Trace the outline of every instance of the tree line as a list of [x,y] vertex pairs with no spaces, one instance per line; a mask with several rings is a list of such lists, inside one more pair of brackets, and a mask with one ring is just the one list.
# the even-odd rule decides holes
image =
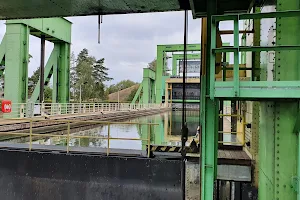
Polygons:
[[[97,59],[93,56],[91,56],[85,47],[76,57],[72,51],[70,62],[70,87],[71,99],[76,102],[79,102],[80,96],[80,89],[81,91],[81,98],[82,102],[92,101],[96,102],[100,102],[108,100],[108,95],[130,87],[139,83],[129,80],[124,80],[119,82],[119,83],[108,86],[105,85],[105,82],[113,80],[108,73],[109,69],[105,65],[105,58]],[[40,68],[36,69],[33,74],[33,75],[29,77],[29,98],[33,92],[35,87],[39,81],[40,73]],[[45,86],[44,96],[46,102],[51,102],[52,98],[52,86]],[[128,97],[126,101],[131,101],[136,93],[137,89],[134,89]]]
[[94,56],[90,56],[87,49],[84,48],[78,55],[76,59],[73,52],[71,56],[70,80],[71,97],[75,100],[78,101],[80,97],[80,88],[81,90],[81,95],[82,101],[91,101],[89,100],[98,101],[102,101],[106,99],[105,90],[105,81],[109,81],[114,79],[108,76],[108,68],[104,64],[105,59],[103,58],[97,60]]

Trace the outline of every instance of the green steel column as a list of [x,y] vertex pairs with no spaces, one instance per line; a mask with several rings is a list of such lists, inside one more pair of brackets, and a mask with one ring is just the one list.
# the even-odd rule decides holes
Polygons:
[[61,103],[69,103],[70,83],[69,85],[70,69],[70,44],[66,43],[60,43],[60,53],[58,71],[58,102]]
[[211,37],[212,28],[211,23],[211,15],[216,14],[216,0],[212,0],[207,2],[207,31],[206,68],[206,72],[201,77],[201,109],[200,107],[201,117],[202,140],[201,153],[202,157],[201,158],[201,200],[212,200],[214,191],[214,181],[216,176],[217,164],[217,160],[218,122],[218,110],[219,102],[215,100],[209,99],[210,79],[210,74],[215,72],[211,72],[210,65],[212,53],[211,48],[211,40],[217,40]]
[[154,103],[155,101],[155,81],[151,80],[151,103]]
[[145,78],[144,76],[143,83],[143,93],[142,98],[143,104],[146,104],[150,103],[150,98],[149,100],[150,96],[150,78]]
[[164,92],[162,88],[162,80],[164,64],[164,56],[163,47],[159,46],[157,46],[157,59],[155,75],[155,103],[162,103],[162,96]]
[[[294,128],[298,114],[297,110],[298,106],[298,101],[293,102],[276,102],[275,109],[275,178],[275,189],[274,191],[276,200],[296,199],[296,195],[295,188],[291,188],[291,178],[297,173],[297,134],[294,133]],[[300,51],[283,51],[276,53],[276,57],[275,80],[278,81],[300,80],[299,65],[300,61],[299,57]],[[276,24],[276,45],[299,45],[300,43],[299,33],[300,29],[300,20],[298,16],[297,18],[278,18]],[[300,6],[300,0],[277,0],[277,11],[292,10],[299,10]]]
[[[252,117],[251,132],[252,136],[251,147],[251,153],[253,157],[254,163],[254,167],[255,165],[253,176],[254,181],[254,185],[257,189],[258,188],[259,176],[259,163],[258,148],[259,140],[258,142],[259,136],[259,114],[260,112],[259,107],[260,103],[258,102],[252,102],[252,107],[253,105],[252,112]],[[255,21],[254,19],[254,29],[255,31],[253,40],[254,46],[260,46],[260,36],[261,32],[260,27],[260,19],[256,19]],[[252,68],[260,68],[260,52],[254,52],[256,53],[252,53],[253,57]],[[260,71],[258,70],[252,70],[252,75],[251,73],[252,81],[258,80],[257,81],[261,80],[260,79]],[[255,12],[260,12],[260,8],[255,8]]]
[[[260,134],[259,141],[259,164],[260,168],[259,179],[259,199],[274,200],[296,200],[297,196],[292,179],[297,173],[297,156],[298,152],[297,143],[297,135],[294,131],[297,116],[298,116],[298,101],[275,101],[273,105],[266,102],[261,102],[261,125],[259,133]],[[275,64],[274,79],[277,81],[287,81],[298,80],[300,79],[299,66],[300,61],[299,56],[300,51],[280,51],[275,53]],[[276,25],[276,45],[300,45],[300,40],[298,34],[300,30],[300,23],[299,18],[277,18]],[[299,10],[299,0],[277,0],[276,11],[293,10]],[[264,122],[271,125],[270,129],[264,128]],[[270,116],[272,111],[273,118]],[[265,106],[269,106],[265,110]]]
[[28,68],[29,46],[28,44],[29,40],[29,30],[28,26],[21,24],[8,24],[6,27],[6,34],[5,38],[6,38],[5,62],[6,66],[5,73],[5,83],[4,98],[10,100],[14,103],[24,103],[27,101],[28,91]]
[[172,75],[175,76],[177,75],[177,62],[178,60],[173,57],[172,62]]
[[54,50],[57,52],[56,57],[56,61],[53,65],[53,82],[52,99],[52,103],[58,103],[58,80],[57,82],[58,78],[58,67],[60,52],[60,43],[54,43]]

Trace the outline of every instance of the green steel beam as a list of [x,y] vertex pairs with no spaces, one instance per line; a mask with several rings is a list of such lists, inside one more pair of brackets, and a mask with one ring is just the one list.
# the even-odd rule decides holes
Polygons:
[[[264,99],[273,98],[271,99],[278,98],[285,99],[289,98],[291,99],[300,98],[299,89],[300,91],[300,81],[240,81],[239,95],[238,97],[246,99]],[[221,82],[216,81],[214,89],[212,95],[217,98],[231,98],[236,97],[235,87],[235,83],[231,81]]]
[[234,47],[230,47],[214,48],[213,51],[214,53],[229,52],[237,52],[235,51],[244,52],[254,52],[271,51],[285,51],[296,50],[300,50],[300,45],[281,45],[279,46],[244,46]]
[[[217,100],[213,100],[209,98],[210,92],[211,80],[211,76],[215,77],[215,61],[210,57],[214,57],[215,54],[212,53],[212,49],[216,43],[216,33],[213,32],[214,29],[211,16],[216,13],[216,0],[212,0],[207,2],[207,26],[205,31],[207,36],[206,54],[206,58],[201,58],[206,60],[205,73],[201,74],[201,88],[200,117],[202,137],[201,140],[201,159],[200,163],[201,169],[201,200],[212,200],[214,195],[214,181],[216,177],[217,171],[217,159],[218,125],[218,121],[219,103]],[[213,62],[213,67],[211,67],[211,62]]]
[[[5,98],[10,100],[14,103],[23,103],[27,102],[28,94],[28,78],[29,34],[39,37],[43,34],[46,35],[46,39],[55,43],[55,49],[60,52],[58,64],[53,65],[53,67],[49,66],[45,75],[45,84],[49,83],[51,76],[49,73],[54,73],[54,79],[53,102],[60,102],[65,103],[69,101],[69,68],[71,33],[71,23],[65,19],[57,18],[51,19],[41,19],[19,20],[6,21],[7,30],[0,47],[0,56],[2,60],[5,56],[5,85],[4,94]],[[40,87],[37,87],[33,95],[33,101],[37,98],[36,94]],[[57,47],[58,43],[60,47]],[[60,70],[57,70],[58,66]],[[10,88],[13,86],[14,89]]]
[[[258,156],[259,137],[260,109],[260,103],[258,102],[253,102],[252,105],[253,106],[252,113],[252,118],[251,131],[252,135],[251,142],[251,154],[253,155],[254,165],[253,181],[256,188],[258,188],[259,182],[259,172],[260,174],[259,165],[259,154]],[[260,52],[254,52],[252,57],[252,68],[253,70],[251,76],[252,77],[252,81],[260,81],[260,70],[254,70],[255,69],[259,69],[261,68],[260,63]],[[259,19],[255,19],[253,23],[254,23],[254,29],[255,31],[253,37],[253,44],[254,46],[258,46],[260,45],[261,35],[261,20]],[[260,8],[255,6],[254,11],[255,12],[260,12]]]
[[29,40],[29,29],[27,25],[21,24],[8,24],[6,27],[6,32],[5,41],[6,45],[5,52],[5,67],[6,65],[5,74],[5,81],[4,98],[12,101],[12,103],[24,103],[27,101],[28,91],[28,74]]
[[143,78],[148,78],[155,81],[155,71],[153,71],[153,70],[148,68],[144,68],[143,71]]
[[156,79],[154,71],[148,68],[144,68],[143,75],[143,80],[142,85],[143,83],[142,92],[143,90],[142,96],[142,100],[143,104],[153,103],[153,98],[152,98],[154,91],[152,86]]
[[272,12],[260,13],[241,13],[237,14],[219,15],[215,15],[214,14],[213,19],[215,22],[222,21],[233,20],[237,18],[238,16],[239,20],[257,19],[272,18],[280,18],[278,17],[284,18],[295,17],[299,17],[300,15],[300,10],[296,10],[300,8],[297,8],[295,6],[295,10],[289,10]]
[[[155,103],[162,103],[162,97],[164,94],[164,88],[163,84],[164,84],[162,79],[164,67],[165,60],[165,53],[170,52],[179,52],[184,50],[184,45],[182,44],[176,44],[172,45],[158,45],[157,48],[157,59],[156,74],[155,89],[156,87],[155,96]],[[201,49],[201,45],[199,44],[188,44],[187,47],[187,51],[200,51]]]
[[5,34],[1,42],[0,47],[0,63],[3,63],[5,57],[6,45],[6,36]]
[[[198,103],[199,105],[200,100],[190,100],[188,99],[184,101],[187,103]],[[179,103],[183,102],[183,100],[177,99],[173,99],[171,100],[168,101],[174,103]]]
[[57,95],[57,102],[62,103],[67,103],[69,102],[70,94],[70,44],[66,43],[59,43],[60,47],[60,52],[57,76],[57,82],[58,86]]
[[[177,74],[177,61],[179,60],[183,60],[184,58],[184,54],[173,54],[172,57],[172,75],[176,76]],[[196,53],[198,54],[187,54],[187,60],[197,60],[201,58],[201,57],[200,53]]]
[[[44,83],[46,86],[49,82],[48,76],[49,77],[51,77],[52,76],[54,71],[58,71],[53,69],[57,68],[58,59],[60,51],[59,47],[58,45],[54,45],[54,49],[53,49],[45,67],[44,79]],[[36,103],[39,97],[40,89],[40,80],[39,80],[34,90],[30,99],[30,101]],[[53,88],[54,96],[56,96],[56,88]],[[55,102],[57,101],[52,101]],[[54,83],[56,83],[55,81]]]
[[134,104],[135,104],[141,94],[142,88],[143,88],[143,84],[144,83],[140,84],[138,89],[131,103]]
[[71,29],[72,23],[69,21],[63,18],[46,18],[44,19],[30,19],[10,20],[6,21],[7,26],[8,25],[13,24],[23,24],[28,25],[30,30],[32,36],[33,35],[39,37],[40,37],[42,33],[46,35],[46,40],[53,42],[63,41],[67,43],[71,43]]

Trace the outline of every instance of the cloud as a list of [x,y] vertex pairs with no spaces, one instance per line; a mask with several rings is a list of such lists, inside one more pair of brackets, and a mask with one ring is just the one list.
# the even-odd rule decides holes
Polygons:
[[[142,82],[142,76],[143,68],[147,67],[147,63],[151,62],[156,56],[156,46],[160,44],[178,44],[183,43],[184,12],[166,12],[162,13],[153,13],[104,16],[101,28],[101,44],[97,44],[98,26],[98,16],[76,17],[66,18],[73,22],[72,31],[72,51],[77,55],[83,48],[87,48],[90,54],[98,59],[105,58],[105,63],[109,69],[109,75],[115,79],[110,83],[115,83],[125,79],[130,79],[138,82]],[[29,65],[29,76],[40,64],[40,39],[32,36],[30,38],[30,53],[33,57]],[[189,43],[200,43],[200,19],[193,20],[190,12],[189,17]],[[49,57],[53,47],[53,44],[47,42],[46,47],[46,59]],[[5,30],[4,20],[0,25],[0,37],[3,37]]]

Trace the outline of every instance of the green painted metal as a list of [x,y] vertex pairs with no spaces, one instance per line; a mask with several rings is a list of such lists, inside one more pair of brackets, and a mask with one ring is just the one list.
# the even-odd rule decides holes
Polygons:
[[[260,109],[260,103],[258,102],[252,102],[252,118],[251,131],[252,135],[251,142],[251,153],[253,157],[254,163],[254,168],[253,179],[254,185],[257,189],[258,188],[259,182],[259,171],[260,173],[259,166],[259,154],[258,156],[259,137]],[[260,38],[261,32],[260,26],[261,20],[259,19],[255,19],[253,23],[254,23],[254,29],[255,31],[253,37],[253,42],[254,46],[259,46],[261,37]],[[256,52],[255,51],[254,56],[252,64],[252,69],[260,69],[260,52]],[[259,81],[260,79],[260,70],[253,70],[251,74],[252,81]],[[254,12],[260,12],[260,8],[254,8]]]
[[57,82],[58,86],[57,95],[57,102],[63,103],[67,103],[69,102],[70,94],[70,44],[66,43],[60,43],[60,52],[58,68]]
[[63,18],[47,18],[43,19],[27,19],[13,20],[9,20],[5,23],[8,25],[13,24],[24,24],[28,25],[30,30],[30,34],[40,38],[41,34],[45,34],[46,36],[46,40],[50,41],[51,42],[59,42],[63,41],[67,43],[71,43],[71,29],[72,23],[69,21]]
[[[280,11],[278,10],[274,12],[270,12],[260,13],[259,12],[255,13],[239,13],[235,14],[219,15],[214,15],[213,17],[216,22],[221,21],[234,20],[238,15],[239,20],[255,19],[272,18],[282,17],[285,18],[294,17],[298,17],[300,14],[300,12],[297,7],[294,7],[294,10],[284,10]],[[285,0],[286,3],[289,0]]]
[[[217,48],[214,39],[210,41],[213,49],[210,53],[211,71],[210,77],[212,85],[210,85],[210,98],[213,99],[216,97],[233,98],[233,97],[248,98],[299,98],[297,91],[300,82],[289,82],[287,81],[278,83],[278,80],[273,81],[268,83],[260,81],[255,83],[247,82],[241,83],[239,77],[239,52],[242,51],[259,51],[259,52],[263,51],[290,52],[290,50],[297,51],[295,50],[300,50],[300,45],[288,41],[285,43],[277,43],[277,46],[271,46],[263,47],[259,46],[251,47],[239,47],[239,19],[251,19],[251,15],[252,16],[257,19],[260,19],[266,17],[270,17],[270,15],[265,15],[262,13],[256,13],[247,15],[239,14],[234,14],[219,16],[212,16],[213,20],[211,34],[212,32],[212,38],[216,37],[216,22],[230,19],[234,21],[234,47],[229,47]],[[214,76],[214,70],[215,54],[222,52],[234,52],[234,73],[233,82],[216,82]],[[289,17],[297,15],[293,11],[291,16],[288,12],[280,12],[279,14],[273,13],[274,14],[271,18],[279,16],[287,16]],[[289,20],[289,18],[284,20]]]
[[[183,101],[184,100],[176,99],[171,99],[173,100],[169,100],[169,102],[176,103],[182,103]],[[201,101],[199,100],[185,100],[186,103],[198,103]]]
[[[138,99],[141,94],[142,88],[143,88],[143,84],[144,83],[140,84],[138,89],[131,103],[134,104],[136,103]],[[141,101],[140,103],[142,103]]]
[[[276,102],[275,107],[275,129],[274,133],[275,137],[275,152],[274,176],[275,180],[274,189],[274,199],[280,199],[278,200],[289,199],[293,200],[297,198],[297,194],[294,187],[291,183],[291,179],[297,174],[297,165],[299,165],[297,158],[298,151],[297,134],[293,132],[299,111],[299,101],[285,102]],[[300,71],[299,67],[300,59],[299,55],[300,51],[280,51],[275,53],[275,73],[274,77],[276,81],[291,81],[300,80]],[[277,18],[276,25],[276,45],[280,46],[283,45],[300,45],[298,34],[300,29],[299,11],[298,13],[297,18]],[[290,10],[300,9],[300,0],[278,0],[276,7],[277,11],[287,11],[291,14]]]
[[4,63],[4,59],[6,48],[6,36],[5,34],[1,42],[0,47],[0,62],[1,64]]
[[206,69],[205,73],[201,74],[201,87],[200,118],[202,135],[201,142],[202,142],[201,147],[201,160],[200,164],[201,168],[201,199],[205,200],[209,200],[213,199],[214,189],[214,181],[216,177],[217,167],[217,157],[218,125],[218,121],[219,101],[209,98],[212,81],[214,81],[215,75],[215,54],[211,54],[213,48],[216,44],[216,38],[215,25],[212,21],[212,16],[216,11],[216,0],[212,0],[207,2],[207,8],[208,12],[207,19],[207,28],[206,32],[207,36],[206,55]]
[[225,47],[212,49],[214,53],[227,52],[234,52],[237,50],[239,50],[241,52],[253,52],[270,51],[283,51],[296,50],[300,50],[300,45],[282,45],[278,46],[257,46],[247,47],[241,46],[237,48],[238,47]]
[[[179,60],[183,60],[184,58],[184,54],[173,54],[172,57],[172,75],[176,76],[177,74],[177,61]],[[198,54],[189,54],[185,55],[187,56],[187,60],[199,60],[201,57],[200,53],[196,53]]]
[[[299,90],[300,88],[300,81],[276,81],[272,82],[268,81],[240,81],[239,95],[238,97],[246,99],[271,99],[278,98],[285,99],[290,98],[288,99],[300,98]],[[230,81],[224,82],[215,82],[215,86],[213,89],[213,93],[211,96],[218,98],[232,98],[236,97],[235,87],[234,86],[234,82]]]
[[238,52],[239,44],[239,20],[237,16],[234,21],[234,47],[237,48],[234,52],[234,73],[233,77],[234,81],[234,94],[235,96],[239,96],[240,95],[240,91],[239,71],[239,50]]
[[5,74],[5,81],[4,98],[12,101],[12,103],[25,103],[27,100],[28,92],[27,87],[28,89],[28,60],[29,52],[28,54],[29,48],[29,29],[27,25],[21,24],[11,24],[6,26],[6,32],[5,41],[6,45],[5,52],[5,67],[6,65]]
[[[170,52],[179,52],[184,50],[184,45],[182,44],[176,44],[172,45],[158,45],[157,48],[157,59],[156,74],[155,89],[156,87],[155,96],[155,103],[162,103],[162,97],[164,94],[164,83],[162,79],[164,68],[165,60],[165,53]],[[187,51],[200,51],[201,49],[201,45],[199,44],[188,44],[187,47]]]
[[[7,21],[6,26],[7,26],[7,30],[0,47],[0,57],[1,61],[5,66],[5,81],[4,98],[10,100],[14,103],[26,103],[28,98],[28,77],[29,43],[29,35],[31,34],[39,37],[43,34],[46,35],[46,39],[55,43],[54,48],[54,52],[56,52],[56,56],[52,55],[51,56],[46,67],[46,71],[44,75],[45,79],[45,84],[49,83],[52,73],[53,75],[53,102],[58,102],[65,103],[69,102],[69,74],[71,31],[71,23],[65,19],[57,18],[52,19],[43,19],[17,20]],[[35,89],[31,99],[35,102],[38,97],[39,85]],[[13,117],[15,116],[5,115],[5,117]],[[17,111],[13,111],[14,113],[18,113]]]
[[[54,71],[58,71],[53,69],[57,68],[57,66],[59,54],[59,50],[60,50],[58,45],[55,45],[53,50],[49,58],[45,67],[44,80],[44,84],[47,85],[48,85],[49,81],[49,77],[51,77],[52,76]],[[31,102],[37,102],[39,96],[40,90],[40,80],[39,80],[34,90],[30,99]],[[54,95],[56,98],[56,88],[57,87],[53,88]],[[57,101],[52,101],[55,102]],[[56,83],[55,81],[54,83]]]
[[274,110],[275,112],[275,107],[274,103],[265,102],[261,102],[260,105],[261,114],[260,115],[260,125],[259,129],[260,134],[259,139],[259,193],[259,199],[270,200],[275,200],[274,196],[275,182],[274,178],[275,174],[274,166],[275,164],[275,135],[274,133],[275,129],[274,124],[275,117]]

